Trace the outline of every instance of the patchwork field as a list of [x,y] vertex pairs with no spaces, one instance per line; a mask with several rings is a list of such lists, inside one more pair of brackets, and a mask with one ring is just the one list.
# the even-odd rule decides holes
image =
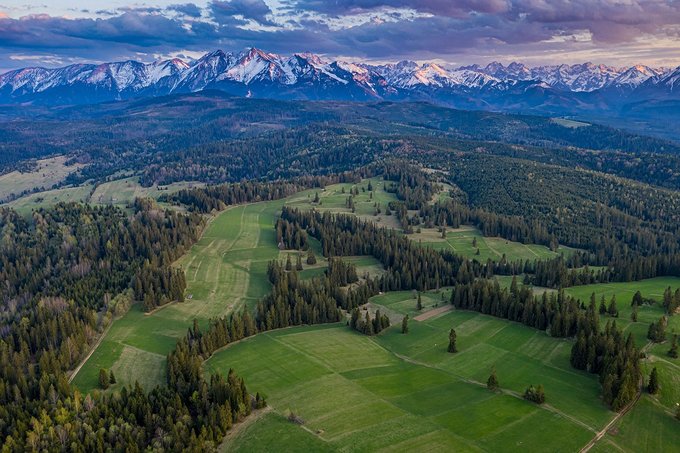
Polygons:
[[[410,333],[405,336],[394,326],[377,338],[366,337],[351,331],[342,325],[293,328],[259,335],[223,350],[205,363],[208,371],[224,371],[234,367],[246,379],[251,390],[264,392],[275,412],[245,429],[231,441],[229,448],[234,451],[257,451],[268,446],[287,451],[301,445],[320,450],[379,450],[402,451],[416,448],[422,451],[499,451],[573,451],[586,444],[598,428],[614,415],[597,402],[598,385],[596,378],[570,369],[568,359],[569,342],[550,339],[545,334],[523,326],[468,312],[449,312],[425,322],[412,321]],[[528,384],[545,384],[548,403],[541,408],[518,397]],[[461,352],[455,355],[446,353],[447,334],[450,327],[457,328]],[[489,392],[484,385],[492,366],[496,366],[503,392]],[[300,427],[284,419],[291,411],[305,420],[304,426]],[[278,434],[273,439],[270,428]]]

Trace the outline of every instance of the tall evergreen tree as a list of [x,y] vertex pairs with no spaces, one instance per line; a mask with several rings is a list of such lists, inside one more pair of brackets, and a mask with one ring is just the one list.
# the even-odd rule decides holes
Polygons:
[[499,386],[499,382],[498,381],[495,367],[494,367],[487,381],[487,388],[492,391],[494,391],[498,390]]
[[457,346],[456,344],[457,336],[455,331],[453,328],[450,330],[449,337],[449,342],[448,349],[447,349],[449,353],[454,353],[458,352]]
[[110,382],[109,374],[107,372],[104,368],[101,368],[99,372],[99,384],[100,388],[105,390],[108,389]]
[[659,388],[658,376],[658,372],[656,367],[654,367],[651,372],[650,375],[648,384],[647,389],[650,394],[655,394],[658,392]]
[[678,335],[674,335],[673,338],[670,349],[669,348],[668,355],[672,358],[678,358],[679,354],[678,353]]
[[409,330],[409,328],[408,323],[409,319],[408,315],[405,315],[402,320],[402,323],[401,328],[402,334],[407,334]]

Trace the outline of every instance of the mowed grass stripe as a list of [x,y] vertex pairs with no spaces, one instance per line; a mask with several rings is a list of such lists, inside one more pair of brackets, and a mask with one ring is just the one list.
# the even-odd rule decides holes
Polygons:
[[[305,420],[305,426],[335,449],[343,451],[374,450],[392,445],[410,445],[410,438],[432,439],[432,445],[419,445],[422,451],[436,451],[446,446],[466,451],[485,449],[484,440],[495,438],[508,422],[504,419],[496,426],[473,432],[462,428],[455,420],[468,414],[478,414],[479,419],[494,418],[499,411],[511,414],[516,405],[522,407],[521,416],[538,411],[546,417],[554,417],[553,413],[515,397],[495,394],[478,385],[467,383],[449,371],[407,362],[382,347],[382,335],[376,339],[362,336],[342,326],[286,329],[260,335],[222,350],[207,362],[209,370],[226,371],[231,366],[245,378],[251,391],[264,392],[276,411],[283,414],[293,411]],[[588,430],[562,416],[561,422],[570,430],[586,432],[578,438],[588,438]],[[403,433],[389,428],[412,419],[411,429]],[[407,337],[392,327],[384,335],[392,337]],[[298,382],[282,382],[278,376],[289,376],[295,374]],[[376,433],[388,432],[381,443],[374,439]],[[578,443],[567,440],[572,450],[581,447]],[[291,423],[291,430],[301,428]],[[241,445],[247,448],[245,440]]]
[[[127,370],[121,372],[117,382],[131,385],[138,381],[149,387],[165,384],[165,357],[175,346],[177,340],[184,334],[194,318],[205,328],[211,318],[222,316],[244,305],[247,301],[254,306],[254,301],[249,295],[267,293],[270,287],[266,277],[266,262],[279,253],[272,236],[263,244],[259,231],[264,228],[273,230],[274,219],[284,202],[278,201],[231,207],[210,220],[202,237],[176,264],[186,270],[188,299],[183,303],[171,304],[150,315],[143,314],[140,306],[134,306],[125,316],[114,323],[102,344],[84,366],[73,381],[81,391],[90,391],[98,387],[95,377],[101,368]],[[153,355],[151,359],[127,360],[121,353],[127,346]],[[259,262],[253,262],[246,252],[252,247]],[[231,256],[234,246],[240,249]]]

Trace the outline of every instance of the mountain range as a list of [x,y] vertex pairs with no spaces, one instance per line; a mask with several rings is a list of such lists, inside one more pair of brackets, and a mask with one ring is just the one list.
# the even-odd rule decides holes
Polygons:
[[10,71],[0,76],[0,104],[18,104],[51,105],[91,103],[217,89],[236,96],[281,99],[320,100],[352,100],[425,101],[460,108],[559,115],[586,115],[590,112],[604,112],[613,113],[646,111],[662,102],[663,108],[675,111],[680,98],[680,68],[655,68],[642,65],[620,68],[590,63],[531,67],[516,62],[506,65],[495,62],[485,66],[475,65],[450,68],[434,63],[419,64],[411,61],[380,65],[342,61],[328,61],[315,54],[299,53],[288,57],[252,48],[239,52],[215,51],[189,62],[177,58],[149,63],[130,61],[95,64],[77,64],[55,69],[32,67]]

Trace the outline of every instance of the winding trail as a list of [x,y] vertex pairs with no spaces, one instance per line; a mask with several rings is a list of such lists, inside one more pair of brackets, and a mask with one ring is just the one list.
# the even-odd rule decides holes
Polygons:
[[[623,409],[618,413],[615,416],[602,430],[598,431],[593,439],[579,451],[581,453],[586,453],[592,449],[598,441],[600,441],[613,426],[634,407],[641,397],[643,388],[644,380],[641,375],[639,382],[638,391],[634,399]],[[643,352],[650,348],[651,342],[645,345],[642,349]]]

